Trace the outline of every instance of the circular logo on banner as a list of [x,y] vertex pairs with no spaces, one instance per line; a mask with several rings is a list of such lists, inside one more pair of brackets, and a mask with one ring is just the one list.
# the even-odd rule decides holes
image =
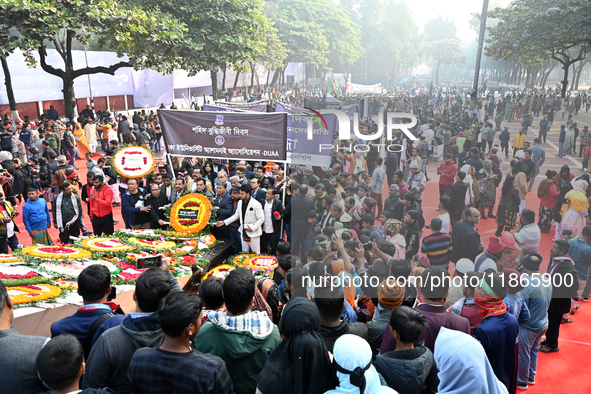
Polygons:
[[148,174],[153,170],[155,163],[154,157],[148,149],[141,147],[129,146],[123,148],[116,152],[113,158],[113,165],[118,173],[122,176],[128,178],[140,178]]
[[215,139],[215,143],[218,145],[223,145],[225,142],[225,140],[223,136],[216,136]]
[[173,228],[179,233],[188,234],[192,234],[203,230],[208,223],[211,213],[211,203],[205,195],[197,193],[193,193],[180,197],[174,204],[171,210],[170,217],[170,222]]

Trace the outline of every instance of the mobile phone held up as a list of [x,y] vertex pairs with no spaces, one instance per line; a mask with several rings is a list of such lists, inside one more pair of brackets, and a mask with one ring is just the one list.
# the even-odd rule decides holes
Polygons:
[[162,263],[162,256],[150,256],[152,257],[139,258],[137,259],[136,264],[136,268],[139,269],[143,269],[153,267],[160,267]]

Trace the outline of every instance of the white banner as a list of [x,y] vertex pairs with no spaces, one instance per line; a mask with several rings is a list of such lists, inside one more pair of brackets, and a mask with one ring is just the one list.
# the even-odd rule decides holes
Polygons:
[[381,94],[382,92],[382,88],[381,83],[380,83],[373,85],[363,85],[350,83],[346,83],[346,92],[349,93],[374,93]]

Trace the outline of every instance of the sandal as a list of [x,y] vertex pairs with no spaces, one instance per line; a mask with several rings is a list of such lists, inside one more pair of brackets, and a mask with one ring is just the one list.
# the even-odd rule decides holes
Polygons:
[[563,318],[561,322],[561,324],[570,323],[574,322],[572,321],[574,320],[570,317],[566,317],[568,318]]
[[580,308],[580,305],[579,304],[575,304],[570,312],[571,315],[575,315],[576,311]]
[[559,348],[552,348],[546,345],[539,347],[539,351],[546,353],[550,353],[559,351]]

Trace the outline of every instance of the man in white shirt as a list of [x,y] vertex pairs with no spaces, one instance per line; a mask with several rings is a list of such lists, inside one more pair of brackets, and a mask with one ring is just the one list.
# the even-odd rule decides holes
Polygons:
[[263,232],[261,238],[261,253],[268,253],[271,255],[275,255],[275,251],[279,240],[281,220],[281,215],[283,211],[282,204],[279,198],[276,198],[277,191],[273,188],[269,188],[266,192],[265,200],[261,200],[263,207],[264,215]]
[[513,235],[521,251],[520,255],[518,259],[518,263],[521,263],[521,259],[525,256],[532,253],[537,253],[540,243],[541,235],[541,231],[535,220],[535,212],[529,209],[525,209],[521,212],[519,224]]

